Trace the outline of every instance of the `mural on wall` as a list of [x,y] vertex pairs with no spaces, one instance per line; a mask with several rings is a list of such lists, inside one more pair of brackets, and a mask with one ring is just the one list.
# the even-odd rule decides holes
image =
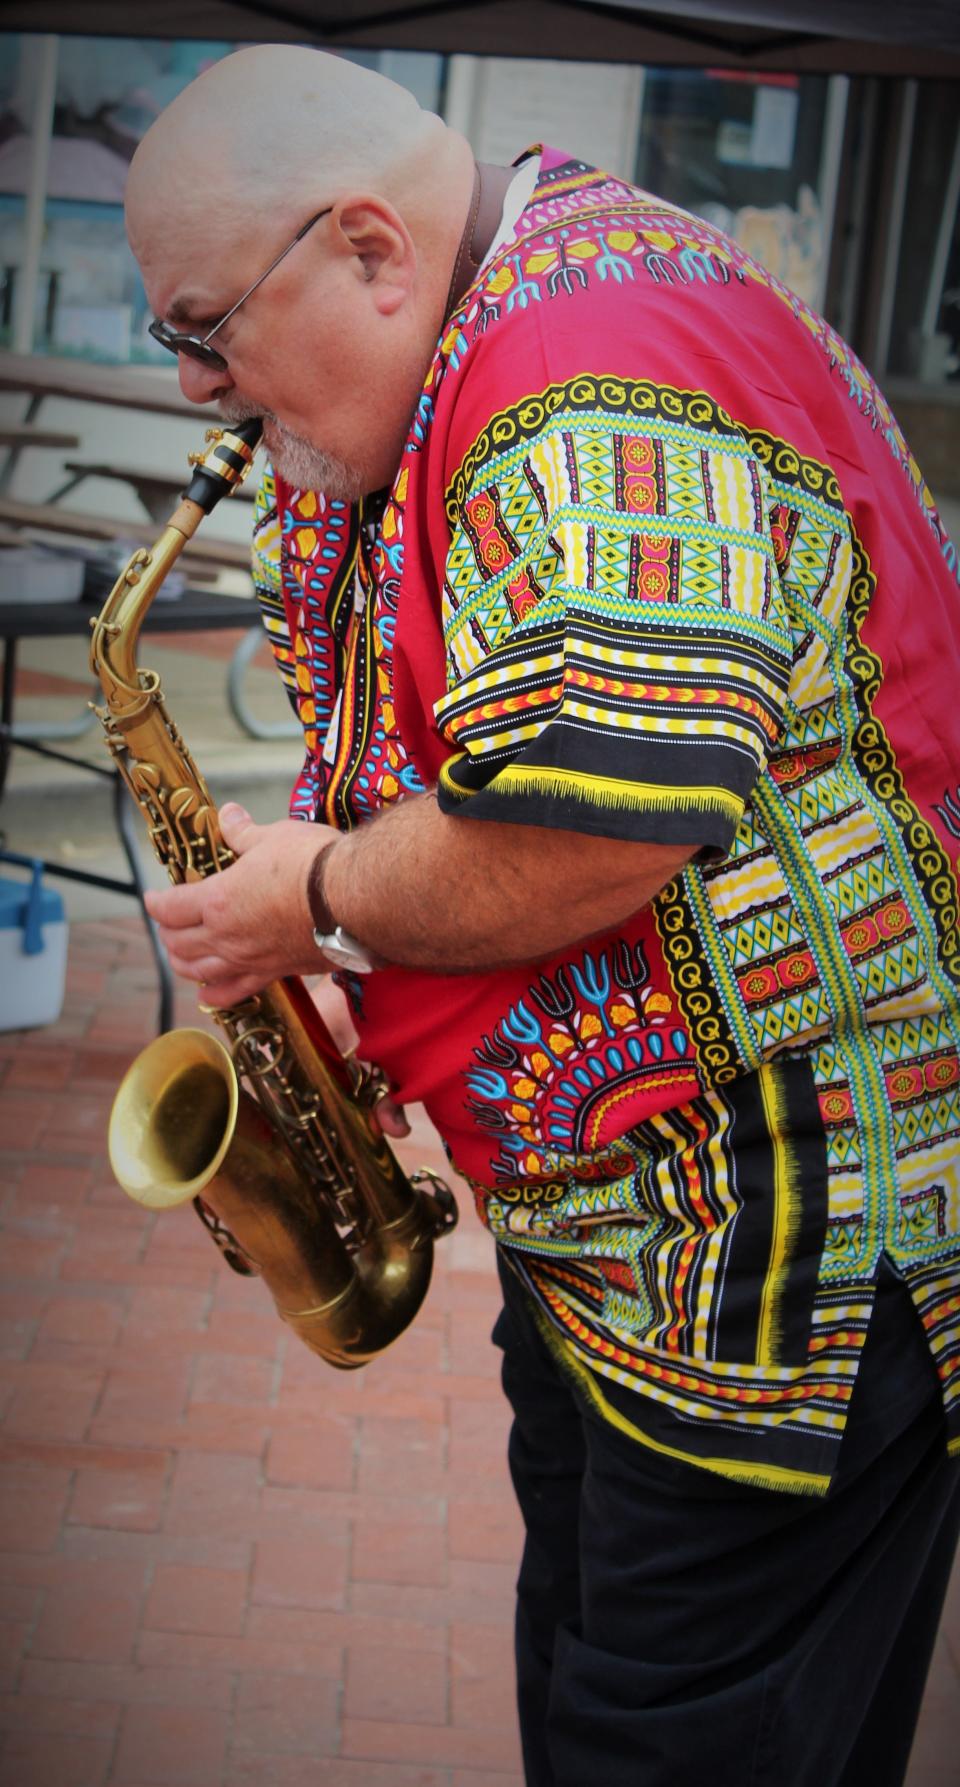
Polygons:
[[810,186],[801,184],[795,208],[783,203],[766,208],[746,205],[733,212],[729,231],[748,253],[788,286],[806,303],[815,308],[819,305],[825,249],[819,199]]

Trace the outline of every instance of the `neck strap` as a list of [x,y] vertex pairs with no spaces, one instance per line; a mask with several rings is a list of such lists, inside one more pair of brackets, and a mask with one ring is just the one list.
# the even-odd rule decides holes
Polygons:
[[516,173],[516,168],[475,163],[473,190],[467,221],[461,237],[444,311],[445,319],[449,318],[465,292],[474,281],[495,237],[501,221],[505,196]]

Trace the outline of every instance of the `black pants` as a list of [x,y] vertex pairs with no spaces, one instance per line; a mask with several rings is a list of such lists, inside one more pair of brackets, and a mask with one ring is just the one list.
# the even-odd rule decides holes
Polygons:
[[528,1787],[867,1787],[896,1787],[903,1779],[960,1523],[960,1470],[946,1456],[936,1380],[918,1321],[898,1279],[884,1271],[834,1483],[826,1499],[739,1486],[695,1467],[665,1459],[613,1429],[585,1405],[544,1344],[517,1276],[501,1262],[505,1306],[492,1335],[504,1351],[503,1382],[515,1416],[508,1453],[527,1534],[518,1583],[516,1642],[521,1734]]

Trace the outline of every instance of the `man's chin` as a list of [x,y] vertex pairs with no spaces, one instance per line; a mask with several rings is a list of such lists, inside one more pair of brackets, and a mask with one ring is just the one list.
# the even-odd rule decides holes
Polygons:
[[364,480],[356,469],[338,458],[325,452],[302,437],[294,434],[275,418],[267,416],[264,420],[263,441],[276,473],[286,482],[303,489],[315,490],[335,499],[351,502],[358,500],[363,493]]

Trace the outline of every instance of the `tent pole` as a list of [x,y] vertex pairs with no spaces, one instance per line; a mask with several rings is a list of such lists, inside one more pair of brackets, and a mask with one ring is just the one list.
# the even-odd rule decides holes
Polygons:
[[25,354],[32,352],[36,293],[45,224],[47,175],[54,114],[59,38],[54,35],[45,35],[38,42],[38,77],[31,127],[30,157],[25,209],[25,237],[23,262],[15,296],[12,339],[14,353]]
[[896,277],[901,251],[909,171],[913,141],[918,89],[917,80],[905,81],[897,135],[896,157],[889,201],[888,225],[871,369],[876,378],[882,379],[886,373],[890,346],[896,290]]

